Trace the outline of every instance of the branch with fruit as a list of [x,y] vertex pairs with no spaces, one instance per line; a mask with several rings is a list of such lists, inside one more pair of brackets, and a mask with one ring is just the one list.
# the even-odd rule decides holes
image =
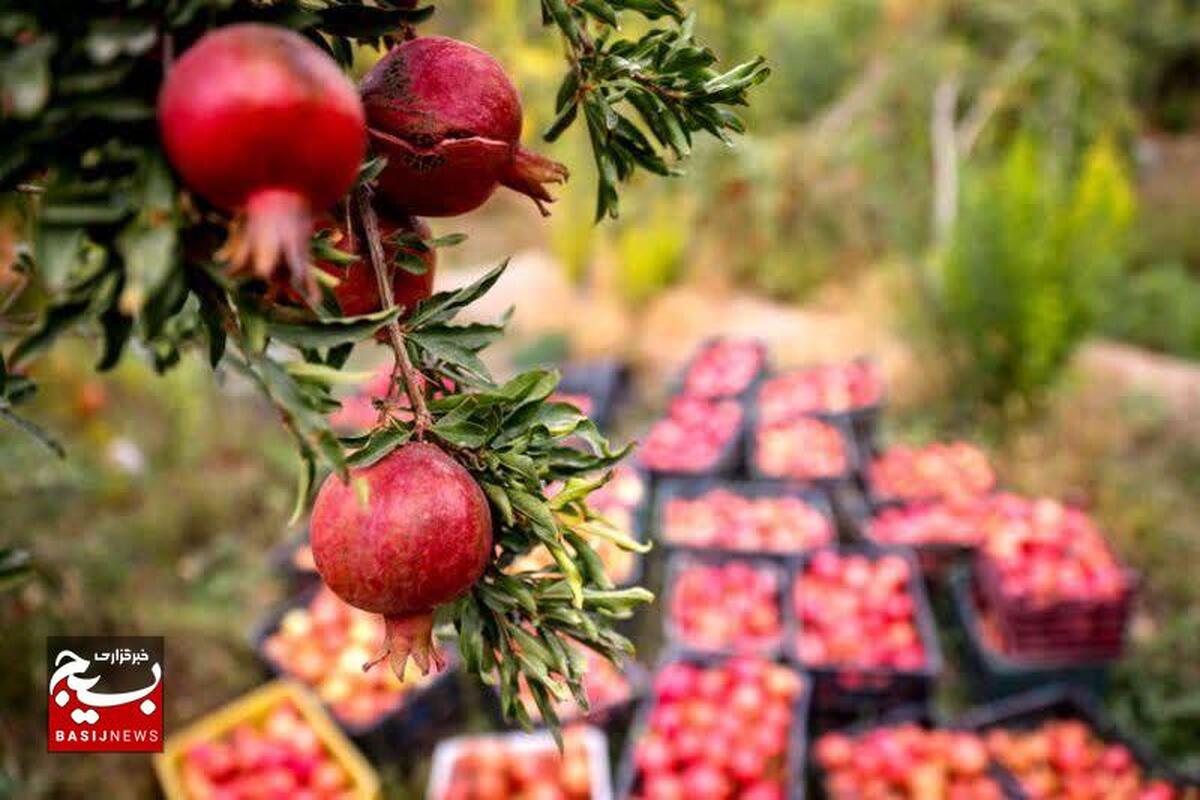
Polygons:
[[[615,589],[596,548],[642,549],[586,502],[629,448],[613,448],[582,412],[551,398],[559,378],[551,371],[531,371],[498,383],[478,355],[504,334],[504,322],[459,324],[454,318],[499,280],[503,264],[469,287],[432,294],[438,249],[462,238],[433,239],[420,217],[455,217],[480,207],[501,185],[531,197],[542,211],[553,199],[545,185],[567,180],[564,167],[521,146],[521,100],[501,65],[480,48],[446,37],[416,35],[434,10],[406,0],[283,0],[271,3],[221,0],[127,0],[82,8],[21,1],[0,13],[0,135],[7,144],[0,168],[3,203],[19,212],[22,226],[0,306],[13,313],[0,354],[0,417],[57,448],[52,437],[14,410],[36,390],[29,367],[64,334],[90,335],[102,342],[97,370],[113,368],[134,341],[160,372],[171,368],[188,351],[202,348],[214,369],[239,372],[270,398],[303,460],[297,514],[315,497],[311,526],[314,559],[329,588],[353,605],[386,618],[388,637],[381,655],[401,671],[410,656],[423,670],[442,661],[433,639],[435,620],[453,628],[465,668],[498,685],[506,714],[528,724],[521,687],[545,720],[555,723],[555,703],[572,696],[586,707],[578,643],[614,660],[632,648],[611,626],[652,596],[642,588]],[[639,168],[672,175],[699,131],[726,139],[742,127],[732,110],[768,72],[760,59],[723,71],[693,34],[694,22],[674,0],[544,0],[543,17],[562,35],[568,72],[547,141],[557,139],[583,109],[600,176],[598,216],[616,215],[618,183]],[[391,348],[395,364],[373,431],[338,437],[329,421],[352,349],[374,340]],[[360,46],[388,50],[357,88],[344,74]],[[617,27],[623,15],[650,21],[640,39],[626,38]],[[22,556],[4,551],[7,576],[26,573]],[[529,568],[532,551],[547,555]]]

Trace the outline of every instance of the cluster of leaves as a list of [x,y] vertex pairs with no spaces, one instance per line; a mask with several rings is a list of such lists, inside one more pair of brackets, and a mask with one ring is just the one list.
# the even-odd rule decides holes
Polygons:
[[[583,112],[598,172],[597,220],[619,214],[618,186],[640,168],[661,176],[675,174],[679,162],[690,154],[695,132],[706,132],[729,144],[731,133],[743,133],[743,122],[728,106],[747,106],[747,91],[767,78],[770,71],[762,56],[720,72],[715,52],[695,41],[695,15],[686,15],[676,0],[542,0],[543,22],[557,26],[567,41],[570,67],[558,90],[555,118],[543,136],[548,142],[557,139]],[[634,12],[650,20],[668,19],[672,24],[653,28],[635,40],[617,35],[620,12]],[[599,35],[590,34],[598,26]]]
[[[433,296],[401,324],[409,357],[421,374],[430,416],[424,435],[455,455],[475,476],[493,505],[498,556],[470,593],[442,612],[458,633],[458,647],[468,670],[497,682],[506,716],[530,725],[529,711],[520,700],[521,683],[526,684],[544,720],[557,720],[552,702],[573,695],[582,708],[588,705],[582,682],[585,666],[573,643],[580,643],[615,661],[633,652],[630,642],[611,628],[610,620],[629,618],[634,607],[653,598],[644,588],[615,589],[592,543],[602,538],[632,552],[646,549],[587,507],[586,496],[605,482],[628,448],[613,450],[592,421],[571,405],[549,401],[560,380],[555,372],[531,369],[498,386],[477,354],[503,334],[503,324],[450,324],[457,312],[487,291],[503,273],[503,264],[472,285]],[[408,405],[389,407],[384,403],[384,422],[367,435],[343,440],[352,467],[371,464],[415,436],[417,424]],[[540,547],[548,553],[552,567],[518,571],[517,559]],[[561,488],[550,497],[546,488],[552,484]]]

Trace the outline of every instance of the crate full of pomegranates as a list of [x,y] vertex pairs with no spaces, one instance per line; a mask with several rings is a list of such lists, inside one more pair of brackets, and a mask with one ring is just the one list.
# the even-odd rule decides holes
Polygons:
[[1025,800],[1024,796],[992,761],[982,737],[973,731],[933,727],[923,722],[906,720],[825,733],[814,741],[811,754],[811,771],[826,800],[860,800],[877,797],[892,800],[926,800],[930,798],[961,800]]
[[675,657],[662,663],[655,677],[651,696],[643,705],[627,742],[618,779],[618,797],[624,800],[655,800],[659,798],[778,800],[798,800],[804,796],[803,778],[808,691],[804,677],[787,666],[755,657],[707,658]]
[[773,656],[779,653],[784,639],[784,620],[781,606],[785,582],[785,572],[775,561],[713,554],[678,554],[671,557],[667,565],[664,626],[668,642],[679,649],[696,652],[764,655]]
[[969,498],[989,493],[996,488],[996,475],[987,454],[979,445],[963,441],[929,443],[917,446],[904,444],[894,445],[874,455],[866,466],[866,480],[871,500],[875,503],[950,500]]
[[206,716],[165,740],[163,752],[155,756],[154,767],[167,800],[254,800],[271,797],[317,800],[376,800],[380,792],[379,780],[370,766],[304,687],[291,681],[276,681],[256,690]]
[[848,425],[842,420],[803,416],[769,423],[760,416],[754,415],[751,420],[749,432],[746,437],[746,461],[750,475],[755,479],[811,484],[831,489],[848,484],[852,481],[859,462],[858,447]]
[[827,418],[840,418],[848,421],[859,444],[865,447],[871,446],[877,434],[878,419],[886,400],[886,389],[882,371],[874,360],[862,357],[853,360],[820,364],[789,370],[763,380],[758,389],[756,399],[758,416],[767,424],[782,422],[801,416],[815,416]]
[[603,733],[592,727],[573,725],[562,729],[563,747],[560,751],[550,732],[476,735],[457,737],[440,742],[434,754],[425,800],[506,800],[511,797],[535,800],[612,800],[608,745]]
[[697,349],[685,367],[679,380],[677,394],[710,400],[723,399],[744,399],[752,393],[767,369],[767,348],[763,341],[751,338],[718,337],[703,342]]
[[929,578],[942,579],[950,568],[968,560],[982,544],[987,519],[994,502],[992,495],[975,495],[935,501],[896,501],[868,504],[856,526],[864,542],[874,545],[910,548],[915,554],[923,573]]
[[829,501],[823,492],[804,487],[763,481],[725,481],[718,479],[691,479],[664,482],[657,491],[655,519],[660,540],[669,548],[700,552],[725,552],[757,556],[794,557],[812,548],[832,543],[837,533]]
[[642,440],[637,455],[638,463],[657,479],[714,475],[732,475],[740,468],[742,435],[745,414],[743,404],[735,399],[711,399],[679,395],[672,399],[664,416],[655,422]]
[[428,745],[457,714],[459,698],[453,668],[424,675],[411,660],[402,679],[383,663],[366,670],[365,665],[375,660],[384,642],[384,623],[381,617],[349,606],[322,584],[306,589],[274,611],[260,624],[255,637],[260,658],[271,672],[308,685],[346,732],[372,755],[387,758],[398,756],[405,746]]
[[1059,683],[1085,688],[1099,696],[1106,690],[1109,668],[1114,660],[1070,657],[1060,655],[1031,657],[1007,652],[992,612],[980,607],[970,588],[970,574],[964,566],[950,573],[948,583],[953,607],[961,633],[964,672],[971,695],[981,701],[988,701]]
[[980,732],[990,757],[1010,774],[1026,798],[1033,800],[1064,798],[1075,800],[1200,800],[1200,789],[1193,780],[1186,780],[1164,764],[1142,744],[1126,736],[1107,719],[1092,696],[1073,687],[1059,685],[1011,697],[970,711],[959,722]]
[[1110,658],[1120,656],[1137,582],[1136,574],[1120,561],[1088,512],[1050,499],[1002,495],[986,521],[983,541],[974,563],[974,589],[982,607],[992,613],[1007,652],[1016,654],[1047,657],[1058,654],[1069,657]]
[[813,677],[813,708],[821,713],[853,713],[926,701],[941,669],[942,659],[930,605],[915,561],[908,551],[843,547],[819,549],[805,557],[794,572],[784,604],[791,618],[791,639],[785,646],[785,654]]

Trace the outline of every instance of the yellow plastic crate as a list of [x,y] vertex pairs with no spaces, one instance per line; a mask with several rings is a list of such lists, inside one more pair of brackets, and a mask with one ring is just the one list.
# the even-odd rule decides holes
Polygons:
[[285,701],[291,702],[328,750],[351,778],[355,800],[378,800],[380,793],[379,779],[367,761],[325,712],[318,701],[300,684],[287,680],[276,680],[253,691],[203,717],[183,730],[168,737],[162,753],[155,756],[154,766],[167,800],[191,800],[184,790],[181,771],[183,754],[194,745],[223,737],[240,723],[261,720],[274,708]]

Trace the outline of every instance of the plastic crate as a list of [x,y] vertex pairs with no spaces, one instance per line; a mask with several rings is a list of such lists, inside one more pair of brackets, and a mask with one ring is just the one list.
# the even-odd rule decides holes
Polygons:
[[587,395],[593,406],[587,416],[603,430],[608,430],[615,414],[628,388],[630,368],[624,363],[610,359],[567,363],[561,370],[562,377],[555,394]]
[[[907,724],[916,724],[927,729],[942,728],[963,730],[964,726],[939,722],[934,717],[927,704],[914,704],[891,709],[868,721],[841,728],[838,732],[851,738],[856,738],[876,729],[894,727]],[[1017,787],[1011,776],[993,762],[989,762],[988,774],[998,786],[1005,800],[1025,800],[1025,796]],[[807,776],[809,796],[818,800],[824,800],[829,797],[824,787],[824,773],[814,758],[809,758]],[[815,747],[819,737],[814,733],[810,746]]]
[[[785,797],[789,800],[806,800],[805,771],[808,740],[807,736],[811,686],[806,676],[800,675],[806,684],[793,706],[792,730],[789,737],[788,746],[785,785]],[[638,787],[638,774],[634,758],[637,744],[646,731],[656,700],[652,687],[647,697],[639,706],[633,723],[630,728],[617,771],[616,800],[628,800]],[[667,664],[681,662],[703,666],[716,666],[730,659],[726,656],[673,652],[669,651],[658,663],[655,674]]]
[[855,540],[873,547],[903,547],[912,551],[924,577],[934,583],[942,583],[954,567],[967,563],[977,550],[977,546],[950,542],[896,543],[881,541],[873,537],[871,527],[874,519],[886,510],[908,508],[919,504],[895,500],[883,500],[872,498],[864,481],[859,483],[860,493],[852,500],[847,502],[847,514],[851,517]]
[[[894,707],[928,702],[935,682],[942,669],[943,660],[932,610],[914,557],[908,549],[852,546],[841,546],[834,548],[840,555],[859,553],[873,560],[889,554],[905,558],[910,567],[908,591],[912,599],[914,620],[925,655],[925,663],[921,668],[909,671],[878,667],[845,665],[809,665],[800,660],[795,651],[795,642],[801,626],[793,601],[795,583],[819,550],[810,552],[800,559],[788,582],[783,599],[783,605],[789,628],[784,648],[784,655],[813,678],[812,704],[813,712],[826,720],[848,720],[873,716]],[[831,727],[841,723],[829,721],[823,724]]]
[[1164,763],[1146,744],[1120,730],[1105,714],[1095,696],[1081,688],[1067,685],[1055,685],[1034,690],[971,709],[960,717],[955,724],[982,732],[996,728],[1027,730],[1035,727],[1048,720],[1061,719],[1075,719],[1083,722],[1104,742],[1123,745],[1129,750],[1145,774],[1153,778],[1166,780],[1178,787],[1200,792],[1200,787],[1194,777],[1182,774]]
[[362,755],[338,728],[307,689],[292,681],[278,680],[259,688],[214,711],[166,739],[162,753],[154,755],[154,767],[165,797],[169,800],[191,800],[184,787],[182,775],[182,761],[188,750],[195,745],[222,738],[241,723],[261,720],[273,709],[286,702],[292,704],[316,733],[321,742],[350,777],[352,789],[348,796],[356,800],[375,800],[380,797],[380,780]]
[[[455,653],[447,652],[448,666],[424,686],[408,690],[395,708],[369,724],[357,725],[340,720],[330,709],[328,714],[354,742],[377,761],[407,761],[430,749],[452,729],[455,722],[463,713]],[[252,630],[251,639],[256,654],[267,672],[273,676],[295,680],[279,665],[266,656],[264,649],[265,641],[279,626],[285,614],[292,609],[306,607],[321,589],[324,584],[318,584],[302,590],[270,611]],[[391,669],[387,664],[379,664],[374,669]]]
[[[743,468],[744,447],[743,440],[746,435],[748,418],[746,405],[739,402],[741,413],[737,428],[721,448],[717,457],[712,464],[693,470],[676,470],[656,469],[647,465],[638,458],[636,464],[640,470],[649,475],[656,485],[663,481],[705,477],[732,477],[740,474]],[[738,402],[734,400],[719,400],[711,402]]]
[[709,399],[732,399],[745,401],[753,395],[762,381],[768,375],[769,365],[769,353],[765,341],[751,337],[717,336],[705,339],[696,348],[672,383],[671,395],[688,395],[687,378],[696,362],[707,349],[724,340],[744,342],[750,344],[758,351],[760,359],[759,367],[754,377],[740,390],[732,394],[709,396],[695,395]]
[[[849,427],[861,452],[865,454],[875,450],[879,435],[879,423],[888,402],[885,385],[879,400],[871,404],[835,411],[815,409],[801,413],[808,416],[815,416],[822,419],[840,421]],[[773,378],[817,368],[823,365],[817,364],[782,371],[766,376],[759,382],[759,386]],[[867,356],[862,356],[849,360],[848,364],[867,364],[878,371],[877,361]]]
[[[501,742],[515,752],[558,752],[557,745],[549,732],[515,733],[455,737],[439,743],[434,753],[429,782],[426,793],[426,800],[443,800],[453,772],[454,766],[464,746],[470,741],[489,740]],[[613,796],[607,742],[603,733],[591,727],[583,729],[582,733],[590,762],[591,789],[590,800],[612,800]]]
[[757,461],[757,433],[760,423],[756,405],[752,404],[747,410],[743,434],[745,451],[744,458],[747,474],[755,480],[770,481],[817,486],[832,496],[845,487],[855,487],[861,458],[857,441],[846,419],[825,418],[815,415],[802,415],[807,418],[816,420],[832,427],[838,432],[843,443],[846,460],[845,469],[834,475],[807,477],[780,476],[767,473],[760,468]]
[[712,553],[764,558],[784,559],[797,557],[810,547],[797,551],[744,550],[676,543],[666,537],[666,511],[670,501],[678,499],[695,500],[714,490],[724,489],[745,498],[796,498],[811,506],[824,516],[830,524],[832,537],[826,544],[832,544],[837,535],[837,522],[831,502],[827,494],[818,488],[778,481],[727,480],[716,478],[693,478],[662,482],[655,490],[653,524],[659,542],[666,550],[698,553]]
[[[731,656],[735,655],[760,657],[770,659],[780,657],[788,629],[785,613],[782,607],[788,583],[786,573],[775,560],[722,553],[691,554],[679,553],[668,558],[664,583],[662,619],[665,638],[670,648],[675,651]],[[680,574],[691,566],[720,566],[732,563],[741,563],[772,574],[776,582],[776,607],[779,614],[780,632],[777,639],[763,644],[762,649],[738,650],[732,647],[711,647],[688,640],[675,625],[670,612]]]
[[1003,594],[998,569],[986,553],[980,552],[974,560],[973,587],[979,605],[994,614],[1006,651],[1013,654],[1104,660],[1121,657],[1138,576],[1131,570],[1125,569],[1125,588],[1116,599],[1072,600],[1041,604]]
[[[888,495],[876,487],[871,479],[870,468],[876,460],[888,450],[875,442],[871,448],[860,450],[860,478],[864,495],[872,505],[926,503],[939,501],[945,499],[945,495],[939,494],[916,496],[902,496]],[[988,464],[991,471],[991,482],[988,487],[977,492],[970,492],[969,495],[989,496],[999,492],[999,482],[992,460],[988,457]],[[948,442],[930,442],[923,445],[913,445],[914,449],[920,450],[924,447],[955,444]],[[973,443],[965,442],[969,444],[982,452],[982,448]]]
[[948,577],[952,603],[957,620],[962,629],[967,682],[976,700],[989,701],[1024,692],[1043,686],[1061,683],[1085,688],[1099,695],[1105,691],[1111,661],[1074,661],[1070,660],[1044,661],[1019,659],[997,651],[984,639],[977,608],[969,587],[969,574],[965,568],[958,568]]

